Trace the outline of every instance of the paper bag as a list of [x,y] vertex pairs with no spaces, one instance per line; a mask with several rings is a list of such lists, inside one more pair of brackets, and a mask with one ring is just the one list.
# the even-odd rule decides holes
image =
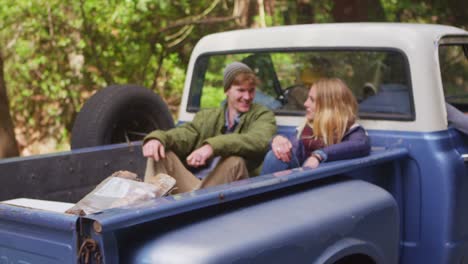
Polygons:
[[136,174],[126,171],[118,171],[107,178],[103,181],[94,189],[82,199],[73,207],[69,209],[66,213],[81,215],[86,215],[102,211],[107,209],[134,204],[138,202],[143,201],[162,196],[169,192],[175,186],[175,179],[166,174],[158,174],[151,183],[139,182]]

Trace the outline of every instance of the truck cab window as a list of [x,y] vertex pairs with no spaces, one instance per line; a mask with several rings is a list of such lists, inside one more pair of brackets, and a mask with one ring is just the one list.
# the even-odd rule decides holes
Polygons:
[[260,81],[256,94],[255,102],[263,104],[271,109],[278,115],[295,115],[302,116],[304,112],[304,103],[310,86],[320,78],[337,77],[345,81],[351,89],[360,103],[360,118],[367,119],[387,119],[410,120],[414,118],[407,60],[403,54],[395,50],[300,50],[275,50],[222,54],[207,54],[200,57],[196,62],[190,93],[188,110],[194,112],[204,108],[217,107],[222,104],[225,97],[223,87],[223,70],[226,65],[234,61],[240,61],[248,65],[253,69]]
[[[455,128],[459,131],[468,136],[468,58],[466,52],[466,46],[468,42],[468,38],[461,38],[449,39],[442,39],[443,44],[439,46],[439,59],[440,69],[444,93],[446,102],[446,106],[448,125]],[[463,45],[463,39],[465,43]]]
[[[450,104],[465,113],[468,113],[468,59],[465,55],[463,45],[461,44],[444,44],[439,47],[439,52],[440,70],[446,102]],[[466,40],[468,44],[468,39],[466,39]]]

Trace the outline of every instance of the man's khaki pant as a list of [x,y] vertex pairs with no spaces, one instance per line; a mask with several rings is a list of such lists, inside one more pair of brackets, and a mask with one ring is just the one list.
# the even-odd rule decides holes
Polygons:
[[173,152],[166,152],[166,158],[156,162],[153,158],[148,158],[145,174],[145,179],[153,176],[159,173],[164,173],[169,175],[176,179],[176,188],[172,193],[181,193],[208,187],[232,182],[247,178],[249,178],[248,171],[244,159],[237,156],[233,156],[222,158],[212,171],[202,180],[200,180],[190,172]]

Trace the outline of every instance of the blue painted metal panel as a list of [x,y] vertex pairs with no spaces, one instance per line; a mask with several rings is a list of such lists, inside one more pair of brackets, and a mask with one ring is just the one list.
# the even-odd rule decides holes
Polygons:
[[0,193],[0,201],[10,199],[22,197],[69,202],[76,202],[83,197],[105,178],[109,176],[114,172],[118,170],[128,170],[136,173],[142,177],[146,163],[141,153],[141,142],[135,142],[130,145],[126,144],[120,144],[88,148],[65,152],[19,158],[4,159],[0,160],[0,181],[2,184],[2,190]]
[[384,188],[390,189],[397,184],[400,188],[393,188],[392,192],[399,204],[402,221],[403,238],[401,242],[401,256],[400,263],[458,263],[467,257],[468,247],[468,208],[465,203],[468,199],[468,180],[466,172],[466,167],[461,156],[460,149],[466,149],[466,138],[452,129],[433,133],[415,133],[388,131],[369,131],[373,146],[391,148],[398,148],[402,147],[408,149],[409,159],[399,164],[401,177],[401,181],[394,180],[386,183]]
[[122,262],[135,263],[315,263],[333,263],[348,254],[359,253],[370,255],[377,263],[396,263],[398,259],[398,211],[395,201],[389,193],[371,184],[357,180],[326,181],[274,196],[270,199],[257,199],[238,205],[234,204],[217,214],[206,213],[207,217],[202,216],[184,220],[176,219],[165,221],[163,225],[156,225],[146,228],[147,233],[138,235],[128,233],[127,240],[139,238],[139,242],[129,245],[128,250],[122,253]]
[[[400,263],[458,263],[468,258],[468,208],[465,203],[468,199],[468,175],[467,166],[460,155],[468,153],[468,137],[451,128],[443,131],[432,133],[424,133],[393,131],[368,131],[371,138],[371,143],[374,148],[390,149],[395,148],[404,148],[408,150],[408,158],[390,166],[386,165],[366,170],[361,170],[350,173],[353,177],[360,178],[375,183],[391,192],[399,204],[402,226],[401,256]],[[289,126],[278,129],[283,133],[292,133],[293,129]]]
[[[103,225],[103,237],[120,229],[168,217],[197,209],[264,193],[338,174],[343,174],[363,179],[376,184],[391,192],[399,206],[401,223],[400,263],[455,263],[466,257],[468,230],[466,223],[468,216],[467,208],[463,203],[467,200],[468,186],[466,175],[466,167],[460,156],[462,151],[466,151],[466,141],[457,131],[450,130],[433,133],[422,133],[386,131],[369,131],[374,149],[373,154],[368,157],[324,164],[315,170],[293,170],[291,174],[280,176],[267,175],[205,190],[155,200],[133,208],[120,208],[89,217]],[[291,133],[293,128],[280,128],[281,132]]]
[[78,250],[77,216],[56,213],[2,204],[0,204],[0,263],[41,263],[45,264],[56,263],[76,263]]
[[118,248],[128,250],[129,242],[125,239],[119,242],[118,235],[123,230],[137,227],[148,223],[157,225],[160,220],[166,218],[190,212],[191,215],[197,209],[224,204],[229,207],[229,202],[235,202],[244,198],[255,197],[261,194],[266,194],[272,191],[279,190],[292,186],[298,186],[305,183],[317,181],[338,174],[352,171],[357,169],[370,167],[393,162],[407,157],[407,150],[403,148],[398,149],[388,150],[381,149],[373,152],[371,156],[359,159],[328,163],[315,170],[307,169],[296,169],[273,175],[265,175],[229,184],[177,195],[156,199],[133,206],[110,209],[100,213],[83,217],[91,222],[97,221],[103,230],[98,234],[93,234],[93,238],[105,248],[110,248],[104,252],[108,260],[116,256]]
[[156,199],[142,203],[138,205],[110,209],[100,213],[86,216],[85,218],[97,221],[102,225],[103,232],[106,232],[161,218],[186,212],[196,209],[242,198],[284,188],[285,187],[296,185],[359,169],[390,162],[407,157],[408,151],[403,148],[388,150],[379,150],[375,151],[369,156],[363,158],[327,163],[314,170],[299,168],[279,173],[260,176],[228,184]]

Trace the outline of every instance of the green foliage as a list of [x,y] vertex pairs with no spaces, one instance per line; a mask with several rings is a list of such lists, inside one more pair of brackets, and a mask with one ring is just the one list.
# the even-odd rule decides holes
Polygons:
[[201,101],[201,108],[206,108],[219,107],[221,102],[226,99],[225,93],[224,95],[224,90],[221,85],[221,87],[212,87],[208,86],[208,87],[204,86],[203,91],[203,95]]
[[[219,1],[197,1],[143,0],[109,1],[94,0],[80,1],[42,0],[18,0],[0,4],[0,49],[5,59],[5,80],[7,84],[11,110],[20,143],[24,147],[36,141],[40,141],[51,137],[60,145],[66,146],[75,115],[86,99],[99,89],[114,83],[134,83],[143,85],[156,91],[170,104],[179,105],[185,79],[185,72],[191,49],[199,38],[208,33],[219,31],[219,25],[201,29],[184,26],[209,15],[220,16],[223,9]],[[169,27],[178,22],[180,26]]]
[[[395,22],[425,23],[437,23],[446,24],[448,23],[453,24],[451,20],[451,14],[452,12],[450,4],[440,1],[423,1],[401,0],[379,0],[386,13],[388,21]],[[457,26],[463,26],[462,24]]]
[[[268,26],[303,23],[319,23],[336,21],[332,12],[336,1],[328,0],[306,1],[264,0],[265,12],[264,21],[259,21],[258,10],[234,14],[235,6],[243,1],[225,0],[177,0],[136,0],[114,1],[92,0],[17,0],[3,1],[0,7],[0,50],[5,62],[5,77],[12,115],[20,145],[24,147],[41,140],[52,138],[61,146],[66,146],[75,115],[85,101],[97,90],[114,83],[130,83],[141,84],[158,92],[169,104],[174,111],[179,104],[185,79],[186,66],[195,43],[203,36],[211,33],[244,27],[231,16],[249,17],[252,23],[247,25],[255,27],[264,22]],[[382,7],[388,20],[393,21],[453,24],[466,27],[466,18],[460,10],[468,10],[465,3],[455,5],[452,1],[375,0]],[[203,104],[214,105],[225,96],[220,88],[222,82],[219,71],[216,76],[207,76],[207,84],[214,88],[206,90]],[[226,61],[213,62],[210,67],[222,69],[224,64],[237,58],[227,58]],[[218,21],[209,20],[223,18]]]

